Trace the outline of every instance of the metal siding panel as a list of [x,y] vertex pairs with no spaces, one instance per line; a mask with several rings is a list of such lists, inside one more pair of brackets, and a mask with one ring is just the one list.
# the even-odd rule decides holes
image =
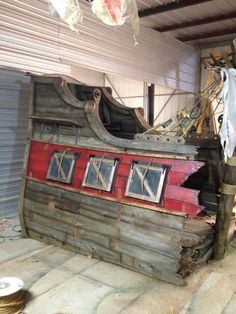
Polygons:
[[26,139],[27,127],[27,118],[29,102],[29,89],[30,77],[25,76],[24,72],[12,71],[4,69],[0,69],[0,217],[9,217],[17,214],[20,184]]
[[[125,105],[131,107],[143,107],[143,82],[133,80],[115,76],[113,75],[109,75],[109,78],[116,90],[119,95],[122,99]],[[191,110],[194,104],[193,101],[194,94],[188,93],[184,94],[184,92],[180,90],[176,90],[176,94],[170,100],[160,115],[158,119],[155,123],[156,124],[164,122],[171,118],[176,116],[176,113],[184,109]],[[155,118],[170,96],[173,92],[173,89],[171,88],[158,85],[155,85],[154,111],[154,116]],[[113,96],[119,101],[117,94],[113,91]],[[106,86],[111,86],[107,80],[105,80]],[[183,93],[179,96],[178,93]]]
[[[118,94],[118,95],[116,94],[114,90],[113,91],[113,97],[119,102],[120,102],[118,97],[117,96],[119,95],[122,99],[124,103],[126,106],[135,108],[138,107],[143,107],[143,82],[116,76],[112,75],[109,75],[109,79],[112,83],[116,90]],[[112,87],[109,82],[105,78],[105,85],[111,87],[112,89]]]
[[[193,94],[184,94],[178,95],[178,93],[184,92],[180,90],[176,90],[176,95],[173,95],[166,106],[164,110],[163,110],[155,123],[156,124],[161,123],[166,121],[170,118],[172,118],[176,117],[177,112],[179,112],[184,109],[189,110],[193,107]],[[155,100],[154,117],[156,117],[169,98],[172,93],[173,93],[173,89],[167,87],[157,86],[156,84],[155,89]],[[165,94],[167,95],[162,95]]]
[[[122,99],[125,105],[131,107],[143,107],[143,82],[127,79],[126,79],[112,75],[109,75],[109,79],[112,83],[119,95]],[[180,90],[176,90],[176,95],[173,96],[168,103],[165,108],[161,113],[157,120],[155,121],[155,125],[166,121],[170,118],[176,117],[176,114],[182,110],[191,110],[194,105],[193,99],[194,95],[193,93],[185,93]],[[161,109],[165,104],[168,99],[173,92],[173,89],[171,88],[158,85],[155,85],[154,111],[154,118],[157,116]],[[109,81],[105,80],[106,86],[110,86]],[[115,93],[112,94],[119,102],[119,99]]]
[[15,1],[11,0],[5,1],[0,0],[2,10],[0,39],[1,45],[0,64],[28,70],[49,73],[53,72],[71,74],[71,66],[82,66],[94,70],[123,76],[143,81],[151,82],[185,90],[192,91],[196,89],[198,60],[198,54],[196,50],[178,41],[150,29],[142,27],[138,39],[140,44],[134,48],[133,32],[129,24],[115,29],[101,23],[92,13],[89,3],[80,3],[85,15],[83,23],[79,27],[79,33],[73,32],[61,21],[48,15],[48,2],[35,0]]

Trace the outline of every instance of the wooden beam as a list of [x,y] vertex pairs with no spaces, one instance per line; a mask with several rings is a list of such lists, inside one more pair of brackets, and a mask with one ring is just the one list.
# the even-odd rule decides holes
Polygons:
[[160,32],[166,32],[175,30],[180,29],[197,26],[225,20],[236,18],[236,11],[225,14],[220,14],[210,17],[198,19],[183,23],[177,23],[165,26],[157,27],[154,29]]
[[[227,164],[225,166],[224,177],[221,195],[221,199],[219,211],[217,214],[215,229],[216,230],[214,246],[214,258],[217,260],[223,259],[225,253],[231,218],[232,220],[232,211],[234,206],[235,194],[234,189],[230,188],[232,184],[233,187],[236,183],[236,163],[234,163],[234,166]],[[233,160],[236,160],[234,152]]]
[[199,4],[206,2],[213,1],[211,0],[177,0],[161,5],[155,6],[145,9],[139,10],[139,17],[145,17],[170,11],[175,10],[189,6],[191,6]]
[[152,85],[148,86],[148,104],[149,109],[148,111],[149,119],[149,123],[152,127],[153,126],[154,120],[154,100],[155,96],[154,98],[155,92],[155,84],[150,84]]
[[192,35],[188,36],[179,37],[175,38],[183,42],[192,41],[202,39],[206,39],[206,38],[222,36],[232,34],[236,34],[236,27],[231,27],[231,28],[220,30],[213,32],[208,32],[197,34]]

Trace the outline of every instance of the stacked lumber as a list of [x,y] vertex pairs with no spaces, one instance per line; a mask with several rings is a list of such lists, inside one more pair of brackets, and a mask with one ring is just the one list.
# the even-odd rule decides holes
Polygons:
[[184,284],[184,277],[189,274],[199,265],[207,261],[212,253],[213,229],[202,221],[195,219],[189,219],[183,216],[171,215],[113,201],[83,194],[59,188],[52,184],[47,184],[27,179],[23,206],[24,220],[24,228],[27,235],[50,244],[58,245],[67,249],[106,261],[111,262],[156,278],[176,284]]

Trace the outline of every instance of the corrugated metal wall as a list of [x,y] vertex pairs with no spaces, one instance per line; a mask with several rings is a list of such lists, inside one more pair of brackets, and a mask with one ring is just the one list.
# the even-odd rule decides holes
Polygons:
[[76,66],[72,66],[71,69],[71,76],[81,82],[91,86],[104,86],[104,74],[100,72],[95,71],[88,69]]
[[24,73],[4,69],[0,69],[0,218],[17,215],[20,184],[26,138],[27,128],[27,118],[29,102],[29,86],[30,78],[25,76]]
[[187,93],[183,91],[179,90],[175,90],[171,88],[157,85],[155,87],[155,99],[154,116],[154,120],[158,115],[158,118],[155,123],[155,124],[164,122],[171,118],[175,117],[177,112],[179,112],[184,109],[185,110],[190,110],[193,106],[193,102],[194,94],[192,93]]
[[106,76],[105,77],[105,86],[111,87],[113,90],[113,97],[117,99],[120,103],[119,95],[121,97],[123,102],[126,106],[133,107],[143,107],[144,87],[143,82],[126,78],[120,77],[113,75],[108,75]]
[[74,32],[62,21],[49,15],[48,10],[48,2],[43,0],[10,0],[6,1],[0,0],[1,11],[0,28],[0,65],[10,66],[31,71],[62,73],[71,74],[71,65],[83,66],[97,71],[120,75],[142,81],[150,82],[190,91],[196,90],[197,86],[198,53],[194,48],[143,26],[138,37],[139,45],[134,48],[133,31],[128,24],[116,29],[108,26],[99,21],[92,13],[89,3],[81,1],[81,6],[84,12],[84,21],[79,27],[79,33]]
[[[169,87],[159,86],[161,85],[155,85],[154,115],[154,117],[159,116],[155,124],[167,121],[169,118],[174,117],[176,113],[184,109],[189,110],[193,107],[193,102],[194,94],[189,92],[185,92],[180,90],[175,90]],[[122,98],[123,101],[126,106],[135,107],[143,107],[144,101],[144,82],[128,79],[112,75],[109,75],[109,80],[105,79],[106,86],[114,87],[117,93],[113,91],[113,96],[120,102],[118,95]],[[169,96],[175,91],[174,95],[171,97]],[[162,109],[161,115],[159,114]],[[162,110],[163,106],[165,108]]]

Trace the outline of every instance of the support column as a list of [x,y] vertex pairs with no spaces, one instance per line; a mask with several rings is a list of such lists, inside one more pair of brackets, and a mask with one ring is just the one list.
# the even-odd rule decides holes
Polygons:
[[144,117],[147,122],[149,121],[149,114],[148,99],[148,86],[147,82],[143,82],[143,105],[144,113]]
[[221,192],[221,198],[219,211],[217,215],[215,228],[216,230],[215,240],[214,247],[214,258],[217,260],[223,259],[224,257],[227,241],[228,234],[229,232],[230,222],[232,218],[232,210],[233,210],[236,191],[236,159],[235,154],[232,158],[227,160],[227,162],[225,166],[223,182]]
[[154,124],[154,105],[155,89],[155,84],[152,84],[148,86],[148,109],[149,107],[148,114],[148,121],[151,126],[155,125]]

